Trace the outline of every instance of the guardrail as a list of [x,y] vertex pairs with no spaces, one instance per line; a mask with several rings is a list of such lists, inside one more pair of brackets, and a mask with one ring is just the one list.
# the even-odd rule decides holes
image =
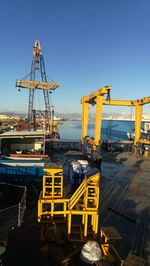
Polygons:
[[51,149],[49,150],[59,151],[74,150],[80,150],[81,148],[81,141],[79,140],[56,140],[58,141],[53,140],[51,142],[50,140],[49,146],[49,148],[47,143],[46,148],[46,150]]
[[[17,204],[12,205],[6,208],[0,210],[0,240],[6,240],[8,235],[8,232],[13,228],[17,226],[21,226],[22,222],[23,224],[25,209],[26,211],[26,202],[27,188],[22,186],[18,186],[6,183],[6,185],[10,185],[14,187],[21,187],[23,190],[22,196],[20,200]],[[5,182],[0,184],[4,184],[5,186]]]

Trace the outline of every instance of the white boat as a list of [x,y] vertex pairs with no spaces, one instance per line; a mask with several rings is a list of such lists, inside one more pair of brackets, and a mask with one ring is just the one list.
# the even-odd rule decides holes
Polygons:
[[[150,122],[146,122],[145,124],[144,122],[144,127],[145,128],[141,129],[141,138],[142,136],[143,134],[143,138],[148,138],[146,137],[150,135]],[[127,136],[129,140],[134,140],[135,136],[135,133],[133,129],[132,132],[127,132]]]
[[61,118],[56,116],[54,116],[54,121],[61,121]]

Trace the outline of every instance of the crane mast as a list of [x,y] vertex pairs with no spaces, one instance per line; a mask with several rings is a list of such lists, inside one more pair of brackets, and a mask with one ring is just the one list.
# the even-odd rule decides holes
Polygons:
[[[41,80],[44,82],[47,82],[45,66],[44,61],[44,59],[40,43],[39,41],[36,41],[34,46],[33,49],[33,55],[31,69],[30,80],[35,80],[36,75],[36,71],[40,71],[41,76]],[[35,121],[36,113],[34,117],[34,114],[33,110],[34,100],[34,94],[35,90],[33,89],[29,89],[29,96],[28,115],[28,130],[30,131],[32,127],[32,121],[34,125],[35,125]],[[45,106],[45,127],[46,131],[51,131],[50,127],[51,119],[51,110],[49,98],[49,92],[44,90],[43,90]],[[35,130],[35,126],[34,127]]]
[[[45,123],[45,130],[46,132],[51,134],[52,132],[52,126],[53,112],[52,108],[50,104],[49,93],[51,90],[55,90],[59,85],[55,83],[47,81],[46,71],[44,62],[44,58],[41,46],[39,41],[37,39],[33,48],[32,60],[30,76],[30,80],[24,80],[26,79],[20,80],[16,80],[16,87],[29,89],[29,94],[28,115],[28,130],[31,131],[34,124],[34,130],[36,130],[36,116],[39,111],[34,109],[34,105],[35,91],[36,89],[43,90],[43,92],[45,108],[44,112],[40,111],[44,117]],[[36,77],[38,71],[40,74],[41,81],[36,81]]]

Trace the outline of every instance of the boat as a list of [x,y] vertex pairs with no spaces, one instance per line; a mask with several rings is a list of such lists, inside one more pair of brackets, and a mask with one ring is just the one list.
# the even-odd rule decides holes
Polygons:
[[[148,139],[149,139],[150,135],[150,122],[146,122],[145,124],[144,122],[144,128],[141,129],[141,138]],[[134,140],[135,136],[135,132],[134,128],[131,132],[127,132],[127,136],[129,140]]]

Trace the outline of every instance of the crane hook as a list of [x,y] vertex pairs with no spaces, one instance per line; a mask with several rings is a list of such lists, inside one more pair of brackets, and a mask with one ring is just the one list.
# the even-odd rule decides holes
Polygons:
[[106,100],[109,101],[111,100],[110,91],[110,89],[108,89],[107,92]]

